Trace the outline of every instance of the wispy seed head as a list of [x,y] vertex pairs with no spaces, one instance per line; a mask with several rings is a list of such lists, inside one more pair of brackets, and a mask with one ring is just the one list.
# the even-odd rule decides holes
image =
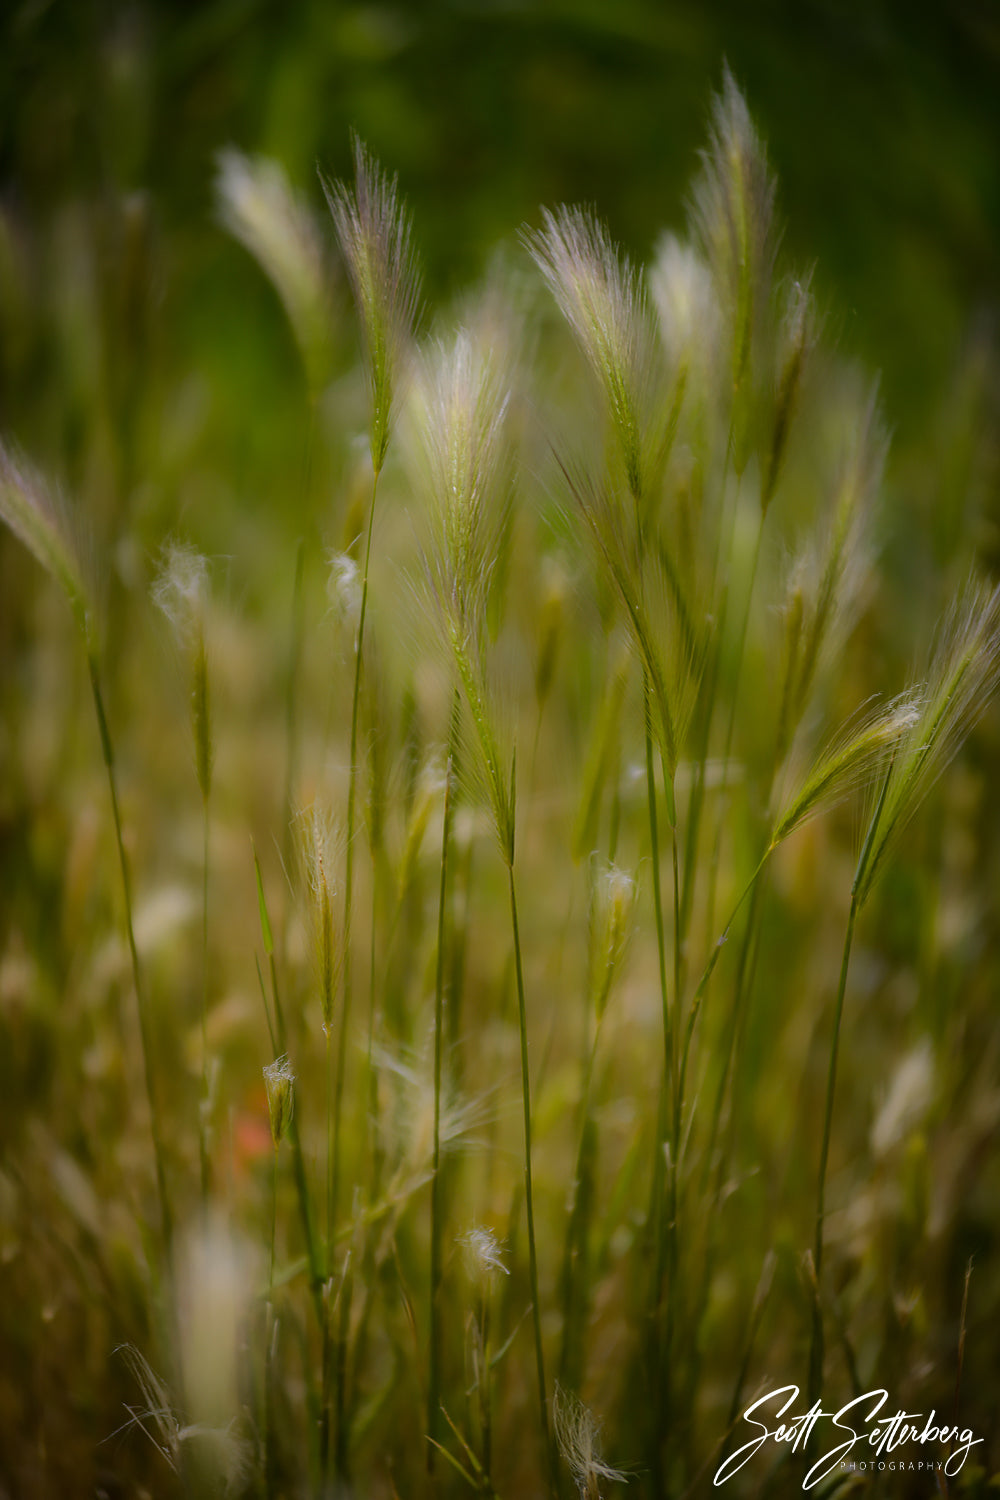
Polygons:
[[62,588],[83,635],[89,639],[91,612],[73,520],[61,495],[49,488],[22,456],[16,454],[0,441],[0,516],[41,565]]
[[714,101],[707,149],[702,154],[702,172],[694,190],[693,213],[694,223],[713,274],[719,298],[731,321],[732,372],[734,388],[740,388],[750,359],[753,339],[768,298],[775,250],[774,185],[762,143],[751,120],[745,100],[727,67],[721,91]]
[[346,552],[331,552],[328,557],[327,594],[334,618],[355,633],[360,617],[362,587],[358,563]]
[[772,848],[789,836],[798,826],[817,814],[834,806],[857,789],[870,786],[898,752],[903,739],[918,721],[920,713],[919,699],[909,692],[880,710],[851,725],[829,748],[819,755],[776,821],[771,843]]
[[172,540],[163,550],[159,571],[152,590],[153,600],[166,617],[184,648],[191,647],[203,632],[210,593],[209,565],[207,559],[192,547]]
[[462,329],[452,342],[434,344],[423,359],[414,400],[416,431],[423,461],[424,481],[435,528],[435,585],[449,614],[459,629],[473,634],[480,628],[489,583],[497,559],[509,496],[512,460],[508,433],[509,387],[489,347]]
[[585,209],[563,205],[554,213],[543,209],[543,230],[524,234],[525,242],[600,384],[619,443],[629,488],[636,499],[642,494],[650,460],[648,424],[644,415],[655,368],[650,318],[641,276],[611,239],[606,227]]
[[1000,585],[991,591],[971,582],[953,603],[942,628],[922,696],[920,710],[911,723],[894,760],[883,798],[876,809],[855,880],[855,897],[859,907],[867,900],[887,855],[924,796],[959,748],[1000,687]]
[[318,226],[308,206],[293,189],[280,163],[263,157],[249,157],[233,148],[219,153],[216,189],[219,217],[224,227],[254,256],[280,296],[300,350],[311,390],[315,395],[329,376],[331,360],[330,336],[332,320],[329,292],[329,270]]
[[468,1274],[475,1283],[486,1291],[500,1273],[508,1276],[509,1270],[503,1260],[504,1245],[497,1237],[493,1230],[487,1227],[477,1226],[465,1232],[458,1241],[462,1249]]
[[590,1410],[576,1397],[564,1391],[557,1383],[553,1399],[553,1421],[558,1448],[576,1483],[583,1500],[600,1500],[600,1479],[626,1484],[628,1476],[604,1463],[600,1448],[600,1427]]
[[410,217],[398,198],[396,177],[389,178],[359,140],[354,140],[356,179],[353,191],[341,183],[320,178],[333,219],[362,322],[372,393],[371,447],[373,468],[380,473],[388,446],[393,405],[402,354],[411,336],[416,312],[419,283],[411,241]]

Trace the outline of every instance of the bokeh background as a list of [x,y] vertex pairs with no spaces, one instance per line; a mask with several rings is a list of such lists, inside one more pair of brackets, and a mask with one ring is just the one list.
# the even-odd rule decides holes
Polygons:
[[882,373],[889,422],[904,440],[918,439],[965,356],[990,337],[1000,291],[1000,22],[989,0],[933,4],[761,3],[631,0],[552,3],[272,4],[262,0],[212,0],[196,5],[16,0],[5,6],[0,51],[0,178],[4,227],[2,414],[6,427],[37,427],[40,395],[64,377],[53,348],[28,350],[17,320],[36,297],[72,297],[73,268],[59,263],[68,217],[83,211],[113,220],[123,195],[139,194],[159,260],[157,349],[141,351],[160,371],[207,369],[227,357],[283,417],[296,370],[280,314],[252,267],[213,225],[214,155],[226,145],[274,155],[317,202],[316,164],[336,176],[348,171],[351,128],[392,168],[413,206],[431,296],[469,284],[496,245],[536,218],[540,203],[594,202],[630,253],[647,256],[663,226],[678,227],[724,58],[747,94],[778,174],[787,248],[799,263],[817,262],[817,285],[847,348]]

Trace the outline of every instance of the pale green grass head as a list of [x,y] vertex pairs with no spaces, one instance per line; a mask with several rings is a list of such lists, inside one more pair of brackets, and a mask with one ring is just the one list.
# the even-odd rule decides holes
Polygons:
[[86,584],[76,520],[62,496],[50,487],[25,459],[0,441],[0,516],[62,590],[88,648],[92,645],[93,615],[90,594]]
[[372,394],[371,455],[376,476],[381,472],[389,442],[393,409],[403,357],[412,336],[420,284],[411,242],[410,216],[399,199],[396,177],[388,177],[357,137],[355,141],[355,185],[353,191],[341,183],[321,179],[360,314]]
[[218,154],[216,192],[220,222],[256,260],[280,297],[299,348],[311,393],[315,396],[328,380],[332,365],[333,312],[330,291],[331,269],[315,216],[301,195],[295,192],[281,164],[265,157],[250,157],[232,148]]
[[943,625],[923,693],[919,712],[913,719],[895,757],[862,854],[855,883],[855,896],[859,907],[867,900],[888,856],[921,801],[959,749],[972,727],[985,711],[1000,685],[1000,587],[989,591],[978,583],[970,583],[953,603]]
[[588,210],[563,205],[555,213],[543,209],[543,230],[525,234],[524,240],[599,383],[618,444],[630,493],[637,502],[645,495],[655,459],[651,404],[658,387],[655,336],[642,274],[612,241],[606,227]]
[[755,341],[770,295],[777,236],[774,220],[775,187],[762,143],[743,97],[727,66],[721,90],[714,101],[707,149],[702,154],[702,170],[693,192],[693,222],[714,279],[721,306],[725,309],[731,332],[731,369],[734,392],[740,390],[748,373]]

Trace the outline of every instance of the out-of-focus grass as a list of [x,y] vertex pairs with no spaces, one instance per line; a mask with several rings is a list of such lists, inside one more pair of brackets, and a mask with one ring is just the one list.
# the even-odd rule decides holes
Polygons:
[[[868,420],[864,383],[821,341],[803,374],[772,506],[759,515],[782,379],[781,308],[793,266],[760,287],[749,374],[732,389],[742,303],[717,270],[686,345],[675,321],[653,425],[667,413],[687,359],[674,444],[638,495],[596,383],[521,251],[501,289],[472,296],[459,316],[509,369],[514,504],[492,530],[469,673],[451,667],[428,601],[428,500],[409,425],[436,421],[408,390],[380,477],[359,705],[348,1029],[335,995],[332,1042],[345,1079],[334,1243],[326,1242],[329,1071],[312,905],[300,847],[311,808],[347,822],[357,600],[327,553],[361,556],[371,494],[369,397],[345,277],[331,265],[330,367],[314,402],[278,297],[246,250],[169,217],[184,195],[137,195],[143,130],[130,115],[137,141],[101,197],[87,191],[3,218],[16,296],[5,301],[7,428],[62,480],[84,525],[129,865],[175,1236],[163,1244],[115,844],[83,655],[58,589],[7,535],[0,546],[3,639],[0,972],[0,1481],[11,1494],[318,1492],[325,1469],[363,1494],[468,1488],[439,1450],[429,1478],[427,1429],[486,1494],[543,1493],[547,1472],[536,1394],[538,1328],[550,1422],[555,1376],[585,1403],[602,1421],[605,1458],[652,1495],[709,1487],[733,1413],[759,1389],[806,1381],[814,1299],[808,1271],[834,995],[857,852],[878,777],[788,836],[738,915],[695,1013],[699,979],[768,839],[773,814],[860,706],[903,689],[977,548],[989,559],[988,454],[977,422],[945,409],[936,442],[944,503],[898,466],[873,526],[894,567],[853,537],[837,632],[820,655],[788,766],[772,775],[789,652],[808,639],[842,480]],[[858,924],[843,1023],[824,1224],[824,1398],[885,1385],[906,1410],[954,1409],[964,1274],[971,1256],[960,1420],[991,1440],[997,1223],[995,719],[986,718],[905,836]],[[206,967],[201,939],[203,832],[186,669],[149,595],[169,537],[194,541],[212,560],[203,624],[213,714]],[[665,979],[658,960],[642,671],[683,692],[681,594],[701,642],[675,778],[680,876],[692,889],[676,943],[669,815],[654,728],[652,789],[659,843]],[[213,51],[211,10],[155,48],[140,28],[111,34],[103,61],[141,117],[143,69],[191,78],[187,120],[219,108],[213,86],[241,72]],[[479,711],[516,781],[516,864],[528,1047],[538,1299],[535,1307],[525,1215],[522,1063],[507,874],[496,849]],[[273,1149],[262,1068],[286,1048],[295,1077],[295,1131]],[[436,1428],[428,1410],[434,1134],[440,1242]],[[257,848],[286,1034],[279,1048],[267,1034],[273,979],[261,934],[253,849]],[[637,881],[616,940],[605,908],[609,860]],[[334,942],[342,942],[344,849],[333,840]],[[910,493],[930,542],[899,543],[909,522],[892,491]],[[451,842],[441,842],[448,743],[457,780]],[[442,932],[441,1068],[435,1133],[435,993]],[[450,743],[453,688],[483,693]],[[310,1287],[301,1205],[310,1204],[319,1282]],[[186,190],[209,225],[208,162]],[[457,317],[432,294],[424,322],[447,332]],[[498,1236],[485,1266],[466,1252],[474,1230]],[[671,1068],[694,1015],[684,1094]],[[751,1494],[776,1454],[730,1483]],[[200,1191],[200,1118],[206,1126],[210,1192]],[[771,1483],[790,1494],[802,1480],[787,1462]],[[294,823],[286,816],[292,706]],[[969,388],[989,392],[987,366],[969,367]],[[967,1467],[997,1465],[989,1440]],[[284,99],[302,57],[273,86]]]

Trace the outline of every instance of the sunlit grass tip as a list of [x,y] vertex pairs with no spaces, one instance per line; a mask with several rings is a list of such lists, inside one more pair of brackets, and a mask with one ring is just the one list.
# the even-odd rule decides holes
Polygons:
[[754,341],[769,296],[776,244],[774,217],[775,187],[762,141],[753,123],[743,96],[726,66],[721,89],[713,103],[708,146],[702,154],[702,170],[693,190],[692,218],[716,283],[719,299],[727,312],[732,332],[731,356],[733,389],[739,389],[747,372]]
[[427,499],[431,534],[425,567],[432,597],[467,703],[500,845],[508,864],[513,858],[514,822],[514,785],[502,748],[498,717],[486,667],[487,604],[501,546],[513,485],[513,460],[507,425],[511,391],[491,351],[464,329],[451,342],[433,344],[422,361],[413,399],[413,452],[420,484]]
[[904,737],[920,719],[920,696],[910,691],[887,705],[854,721],[824,750],[817,756],[776,819],[769,848],[774,848],[809,819],[841,802],[856,790],[872,786],[897,753]]
[[372,393],[371,449],[373,469],[380,473],[387,450],[401,359],[412,335],[419,293],[419,277],[412,247],[410,218],[399,197],[396,178],[387,176],[359,138],[354,137],[355,189],[321,178],[361,318]]
[[542,230],[523,232],[523,238],[600,385],[621,452],[629,490],[637,501],[643,496],[655,458],[651,416],[658,390],[655,337],[642,274],[612,241],[606,227],[587,209],[563,205],[554,212],[544,208]]

